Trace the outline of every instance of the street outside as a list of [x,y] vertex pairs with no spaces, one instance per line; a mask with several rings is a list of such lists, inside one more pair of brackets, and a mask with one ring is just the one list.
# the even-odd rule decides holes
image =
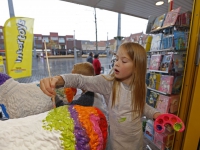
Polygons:
[[[72,68],[75,63],[86,62],[86,58],[77,58],[77,60],[76,60],[73,58],[58,58],[56,59],[49,59],[49,63],[51,75],[52,76],[69,73],[71,73]],[[40,79],[44,78],[49,76],[46,59],[42,58],[33,58],[32,71],[32,76],[30,77],[16,79],[18,82],[23,83],[27,83],[40,81]],[[111,63],[111,56],[109,57],[105,57],[101,58],[101,56],[99,59],[101,63],[102,67],[104,67],[104,74],[108,73],[109,71],[109,66]],[[6,65],[6,62],[3,63]]]

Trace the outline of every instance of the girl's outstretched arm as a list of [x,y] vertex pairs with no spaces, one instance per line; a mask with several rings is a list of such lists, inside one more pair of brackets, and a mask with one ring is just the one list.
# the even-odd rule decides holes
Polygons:
[[78,74],[64,74],[66,75],[57,76],[50,78],[45,78],[40,81],[40,87],[43,92],[47,95],[51,97],[55,95],[56,94],[54,89],[57,87],[63,86],[66,87],[71,87],[76,88],[83,89],[87,91],[90,91],[102,94],[103,95],[105,99],[109,99],[112,88],[112,81],[109,81],[105,79],[102,75],[94,76],[85,76]]
[[60,86],[64,86],[65,83],[62,77],[60,76],[56,76],[54,77],[50,77],[41,79],[40,82],[40,87],[43,92],[47,95],[51,97],[56,95],[55,90],[56,87]]

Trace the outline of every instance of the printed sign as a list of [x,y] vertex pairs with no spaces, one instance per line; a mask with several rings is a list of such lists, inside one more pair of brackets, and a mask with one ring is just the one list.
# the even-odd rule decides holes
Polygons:
[[12,77],[13,78],[18,78],[27,77],[32,75],[32,59],[33,39],[33,25],[34,19],[30,18],[17,17],[13,17],[9,19],[8,19],[4,25],[3,34],[4,32],[4,39],[6,54],[6,63],[7,71],[8,75]]

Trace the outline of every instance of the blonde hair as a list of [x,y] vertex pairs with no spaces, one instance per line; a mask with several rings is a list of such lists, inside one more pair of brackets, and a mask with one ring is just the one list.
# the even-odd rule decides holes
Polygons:
[[[129,85],[131,89],[132,93],[132,104],[133,112],[139,112],[137,113],[141,116],[143,113],[145,104],[146,92],[146,82],[145,84],[147,62],[145,49],[139,44],[137,43],[130,42],[126,42],[119,47],[122,48],[127,52],[133,63],[133,70],[132,79],[130,85]],[[115,78],[114,72],[111,72],[111,79],[107,79],[107,80],[111,80],[113,81],[113,85],[112,92],[113,93],[112,98],[112,108],[115,104],[117,95],[118,92],[116,91],[119,89],[120,83],[117,78]]]
[[84,62],[82,63],[78,63],[73,66],[72,73],[77,74],[81,74],[87,76],[94,76],[95,75],[94,70],[94,68],[92,64],[88,62]]

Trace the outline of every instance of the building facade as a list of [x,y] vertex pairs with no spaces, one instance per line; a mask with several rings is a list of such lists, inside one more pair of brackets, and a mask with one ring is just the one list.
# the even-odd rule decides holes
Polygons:
[[[111,39],[106,41],[98,41],[97,44],[97,49],[99,50],[96,50],[96,41],[82,40],[76,40],[73,35],[69,35],[61,36],[56,32],[50,32],[50,35],[34,34],[34,38],[33,40],[34,44],[33,51],[35,50],[37,54],[37,55],[42,56],[44,55],[45,49],[44,40],[46,44],[46,49],[49,55],[73,55],[74,53],[74,48],[79,55],[83,54],[87,54],[90,52],[98,53],[103,54],[109,54],[115,51],[116,50],[116,46],[117,44],[115,39]],[[124,38],[121,43],[132,41],[130,42],[136,42],[142,44],[144,44],[147,36],[141,32],[141,33],[132,34],[128,37]],[[6,56],[5,55],[4,37],[3,34],[3,26],[0,26],[0,55]]]

